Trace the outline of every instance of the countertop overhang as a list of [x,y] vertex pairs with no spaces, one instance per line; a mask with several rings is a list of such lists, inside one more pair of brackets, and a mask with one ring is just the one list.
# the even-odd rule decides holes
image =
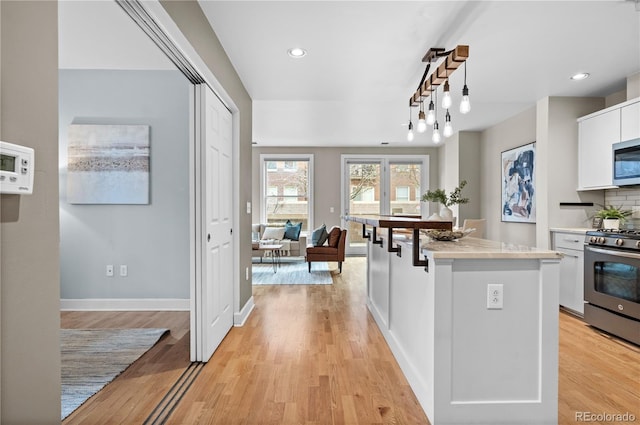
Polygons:
[[555,251],[538,249],[533,247],[470,237],[466,237],[453,241],[425,241],[421,246],[421,251],[424,256],[436,259],[557,259],[559,260],[564,256],[560,253]]

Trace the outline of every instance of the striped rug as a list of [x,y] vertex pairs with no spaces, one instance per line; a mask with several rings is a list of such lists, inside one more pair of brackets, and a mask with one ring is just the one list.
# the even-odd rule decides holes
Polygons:
[[265,260],[262,264],[253,264],[252,271],[252,280],[254,285],[293,284],[331,284],[333,283],[329,267],[327,262],[311,262],[312,266],[311,273],[308,272],[308,263],[299,261],[299,262],[290,263],[284,262],[277,269],[276,274],[270,262]]
[[143,329],[60,329],[62,390],[62,403],[61,420],[66,417],[93,395],[114,379],[155,344],[169,329],[147,328]]

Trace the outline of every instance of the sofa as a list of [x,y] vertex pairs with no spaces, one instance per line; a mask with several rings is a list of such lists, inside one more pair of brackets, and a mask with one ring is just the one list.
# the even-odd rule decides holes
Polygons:
[[[265,251],[258,249],[260,241],[265,242],[265,240],[271,240],[275,243],[281,243],[271,239],[264,239],[266,228],[284,228],[285,225],[258,223],[260,224],[252,224],[252,257],[262,257],[265,255]],[[305,235],[300,234],[297,240],[290,239],[285,237],[282,240],[283,249],[280,254],[283,256],[300,257],[304,257],[307,244],[307,239]]]

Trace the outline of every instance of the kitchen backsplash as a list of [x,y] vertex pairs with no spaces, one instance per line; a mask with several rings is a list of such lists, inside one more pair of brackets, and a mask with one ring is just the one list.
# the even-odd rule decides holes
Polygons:
[[624,226],[628,228],[640,228],[640,186],[632,186],[634,187],[605,190],[605,205],[621,206],[627,209],[636,210]]

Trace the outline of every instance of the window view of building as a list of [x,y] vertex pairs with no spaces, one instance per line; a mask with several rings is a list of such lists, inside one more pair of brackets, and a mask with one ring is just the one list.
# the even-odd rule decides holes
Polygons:
[[421,205],[420,201],[421,195],[420,190],[421,172],[421,168],[420,164],[392,164],[390,166],[390,210],[391,214],[412,215],[420,215],[420,211]]
[[309,160],[271,160],[265,159],[263,163],[265,192],[263,196],[263,208],[266,218],[266,223],[275,224],[284,224],[289,220],[294,223],[302,222],[302,229],[308,231],[309,225]]
[[[408,162],[396,163],[390,162],[384,167],[385,171],[384,181],[388,182],[389,193],[385,195],[385,190],[381,186],[383,170],[381,162],[348,162],[349,184],[349,205],[348,210],[350,215],[375,215],[384,214],[421,216],[421,163],[414,163]],[[348,240],[350,247],[365,246],[366,242],[362,237],[361,225],[354,222],[348,222],[349,229]]]

